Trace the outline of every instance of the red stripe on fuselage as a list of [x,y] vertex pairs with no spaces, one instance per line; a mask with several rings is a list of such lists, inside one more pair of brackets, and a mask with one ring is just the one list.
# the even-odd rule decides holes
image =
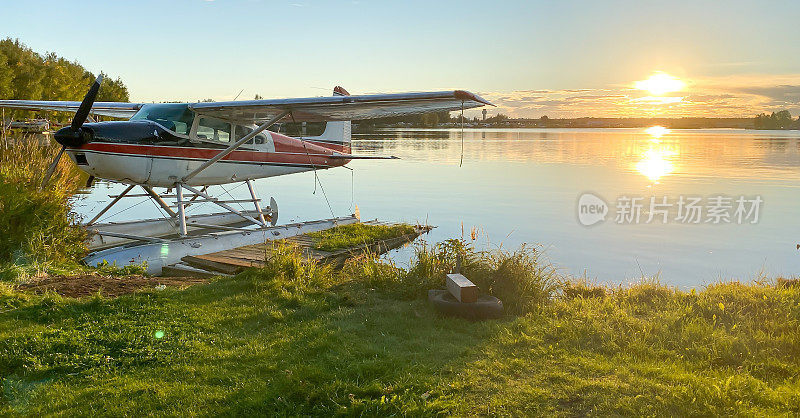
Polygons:
[[[318,146],[308,143],[305,150],[301,143],[299,147],[293,146],[283,146],[286,151],[276,152],[271,152],[240,150],[233,151],[221,161],[288,164],[309,165],[326,168],[340,166],[346,164],[347,160],[327,158],[332,154],[332,150],[325,150]],[[128,144],[97,142],[91,142],[79,148],[84,150],[153,157],[164,157],[208,160],[219,153],[221,149],[210,148]]]
[[322,141],[310,140],[309,138],[306,142],[326,148],[342,153],[349,154],[351,150],[350,146]]

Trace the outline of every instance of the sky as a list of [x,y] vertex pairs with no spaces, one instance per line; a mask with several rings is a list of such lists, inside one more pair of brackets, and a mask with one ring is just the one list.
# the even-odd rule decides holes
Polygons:
[[[516,117],[555,117],[696,116],[741,117],[784,109],[800,114],[800,4],[796,1],[498,1],[391,1],[144,0],[134,1],[0,0],[0,37],[17,38],[37,52],[52,52],[77,61],[89,69],[123,79],[134,102],[252,99],[256,94],[266,98],[301,97],[329,95],[333,86],[341,85],[354,94],[463,89],[475,92],[498,105],[488,111]],[[637,82],[655,76],[655,81],[680,87],[672,91],[637,89]]]

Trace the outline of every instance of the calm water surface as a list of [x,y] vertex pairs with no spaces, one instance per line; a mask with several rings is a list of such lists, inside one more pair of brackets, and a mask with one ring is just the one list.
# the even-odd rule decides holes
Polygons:
[[[259,180],[256,184],[262,198],[275,197],[280,207],[280,221],[307,220],[352,213],[353,203],[358,204],[363,218],[428,223],[438,227],[426,240],[437,241],[453,237],[469,237],[473,227],[477,230],[476,246],[514,248],[523,243],[540,244],[564,273],[589,278],[600,283],[625,283],[658,274],[663,282],[687,288],[723,279],[754,279],[761,271],[770,276],[796,274],[800,269],[798,205],[800,201],[800,134],[796,132],[721,130],[567,129],[488,129],[465,131],[463,164],[460,168],[461,138],[459,130],[390,130],[360,135],[353,141],[356,154],[397,155],[401,161],[360,160],[351,163],[352,172],[342,168],[317,173],[324,189],[315,184],[313,173]],[[660,218],[647,224],[650,197],[676,202],[680,196],[710,197],[720,195],[763,199],[757,223],[686,224],[675,221],[672,211],[665,225]],[[578,221],[577,198],[587,191],[606,200],[611,211],[605,221],[587,228]],[[109,212],[111,221],[158,215],[158,210],[152,202],[133,199]],[[639,223],[615,223],[615,205],[621,196],[642,197],[644,205]],[[121,186],[99,183],[79,205],[85,215],[98,211]],[[246,187],[224,186],[234,196],[245,197]],[[193,213],[214,210],[207,205],[193,207]],[[407,250],[394,255],[400,263],[409,256]],[[220,196],[222,188],[211,188]]]

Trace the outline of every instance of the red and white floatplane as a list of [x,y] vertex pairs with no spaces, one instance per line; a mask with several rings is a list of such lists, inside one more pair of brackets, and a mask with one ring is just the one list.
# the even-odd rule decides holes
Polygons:
[[[63,146],[44,177],[45,185],[64,153],[93,180],[99,178],[128,185],[125,189],[85,225],[92,233],[91,253],[84,261],[91,265],[107,260],[121,266],[146,262],[150,274],[160,274],[163,266],[176,263],[186,255],[206,254],[231,248],[311,232],[358,221],[358,215],[292,224],[277,225],[278,209],[274,199],[263,208],[251,180],[343,166],[355,159],[390,159],[395,157],[358,156],[351,154],[351,121],[432,112],[461,110],[491,104],[475,94],[463,90],[353,96],[340,87],[334,88],[334,96],[221,102],[147,104],[143,103],[95,102],[102,80],[102,75],[93,84],[82,102],[52,101],[0,100],[0,107],[20,109],[76,112],[71,124],[57,131],[53,138]],[[164,218],[100,224],[96,222],[123,197],[152,198],[167,214]],[[222,200],[209,194],[209,187],[238,182],[247,183],[254,211],[239,211],[229,204],[243,200]],[[320,135],[295,138],[268,129],[284,122],[325,122]],[[187,217],[187,206],[210,201],[226,211]],[[129,119],[125,121],[92,122],[90,115]],[[144,193],[136,195],[129,193],[138,186]]]

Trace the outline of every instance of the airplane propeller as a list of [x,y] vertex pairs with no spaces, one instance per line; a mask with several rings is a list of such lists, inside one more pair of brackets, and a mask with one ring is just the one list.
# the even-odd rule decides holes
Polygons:
[[41,187],[43,188],[48,182],[56,168],[67,146],[79,146],[88,142],[90,133],[81,128],[87,119],[98,94],[103,77],[102,73],[97,78],[85,96],[78,109],[70,125],[59,130],[54,135],[55,140],[62,145],[60,150],[46,172]]

